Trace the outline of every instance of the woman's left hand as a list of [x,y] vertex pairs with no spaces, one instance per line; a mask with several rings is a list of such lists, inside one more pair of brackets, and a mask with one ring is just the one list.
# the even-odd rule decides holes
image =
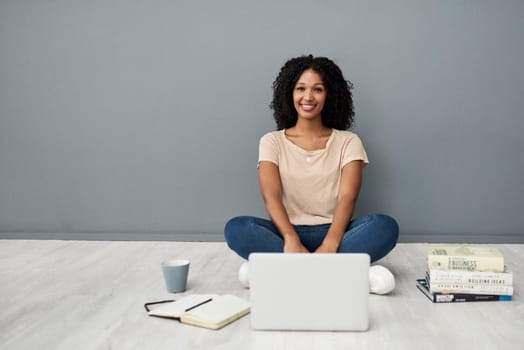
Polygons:
[[336,253],[338,249],[338,245],[329,243],[329,242],[324,241],[315,251],[315,253]]

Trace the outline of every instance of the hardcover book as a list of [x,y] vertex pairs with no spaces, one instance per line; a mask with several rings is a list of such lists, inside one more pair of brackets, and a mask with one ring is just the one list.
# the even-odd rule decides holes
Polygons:
[[431,293],[429,289],[429,285],[425,279],[417,279],[417,288],[429,299],[434,303],[466,302],[483,301],[512,301],[512,295],[498,295],[482,294],[460,293],[449,293],[441,292]]
[[474,285],[470,284],[450,283],[434,282],[431,280],[429,280],[429,288],[431,293],[439,292],[456,293],[482,294],[505,295],[513,295],[513,286],[496,285],[492,286],[488,285]]
[[444,245],[433,245],[428,248],[427,261],[428,269],[479,271],[504,272],[504,257],[497,248],[489,246]]
[[448,283],[463,284],[480,285],[497,286],[501,285],[510,286],[513,284],[513,274],[510,272],[482,272],[459,270],[449,270],[429,269],[427,276],[432,283]]

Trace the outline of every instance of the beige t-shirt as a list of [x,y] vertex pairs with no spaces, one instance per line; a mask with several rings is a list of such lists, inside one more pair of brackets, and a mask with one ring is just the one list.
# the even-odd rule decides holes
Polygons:
[[346,164],[354,160],[362,160],[365,166],[369,163],[364,147],[358,135],[352,132],[333,129],[324,149],[308,151],[291,142],[285,135],[285,130],[274,131],[266,134],[260,139],[259,150],[259,161],[268,161],[278,165],[282,186],[283,204],[287,211],[291,223],[297,225],[314,225],[331,223],[337,201],[341,171]]

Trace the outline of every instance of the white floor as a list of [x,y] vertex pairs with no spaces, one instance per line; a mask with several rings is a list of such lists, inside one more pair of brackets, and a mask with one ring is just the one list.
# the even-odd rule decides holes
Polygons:
[[370,330],[366,332],[257,332],[250,329],[249,315],[218,331],[213,331],[181,324],[175,321],[147,316],[143,306],[145,302],[180,297],[165,292],[160,265],[161,260],[177,257],[189,259],[191,263],[188,293],[230,293],[249,299],[249,290],[243,289],[237,279],[237,272],[242,260],[221,243],[171,242],[127,242],[0,240],[0,349],[243,349],[520,349],[524,349],[524,303],[520,292],[524,289],[523,268],[524,245],[498,245],[505,257],[508,269],[514,272],[515,286],[514,300],[510,302],[487,302],[444,304],[433,304],[415,288],[415,279],[424,276],[425,244],[399,244],[391,254],[380,262],[391,270],[397,277],[397,288],[390,296],[370,295]]

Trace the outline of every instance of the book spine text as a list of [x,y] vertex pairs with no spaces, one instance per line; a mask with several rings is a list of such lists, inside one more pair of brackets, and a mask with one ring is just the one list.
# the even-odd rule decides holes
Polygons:
[[468,284],[448,283],[436,283],[432,281],[430,283],[430,289],[431,293],[445,292],[454,293],[461,293],[482,294],[505,295],[513,295],[513,286],[497,286],[475,285]]
[[504,272],[504,262],[503,258],[495,257],[464,257],[456,256],[434,255],[428,255],[428,268],[431,269],[457,270],[474,271],[480,272],[484,271],[497,272]]
[[473,272],[461,270],[440,270],[430,269],[428,275],[431,282],[438,283],[454,283],[461,284],[484,285],[506,285],[511,286],[513,283],[513,273],[480,272]]

